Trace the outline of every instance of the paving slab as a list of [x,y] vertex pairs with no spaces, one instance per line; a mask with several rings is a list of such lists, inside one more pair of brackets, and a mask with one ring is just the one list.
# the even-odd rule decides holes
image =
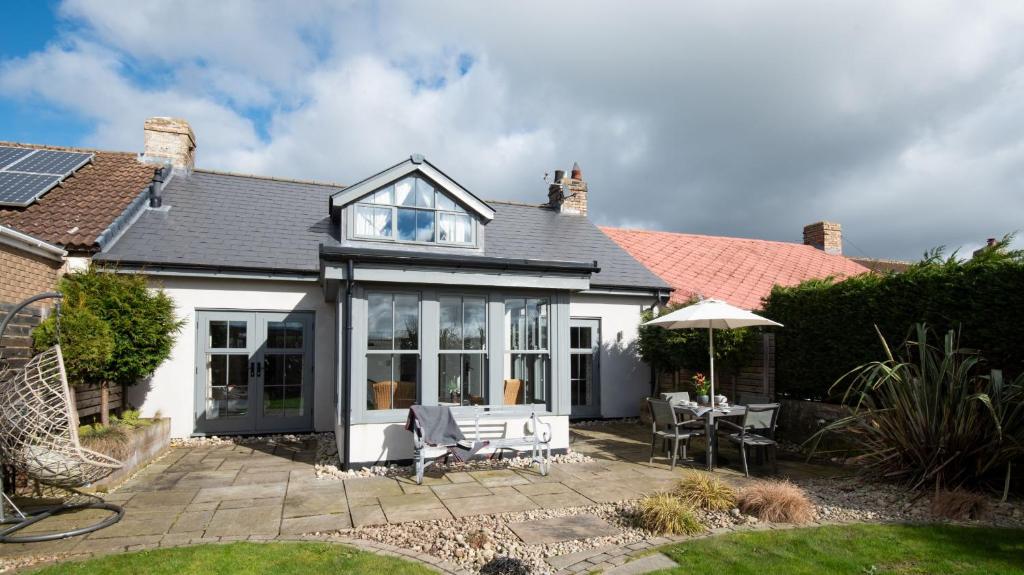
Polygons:
[[522,485],[530,482],[512,470],[505,469],[503,470],[496,470],[474,471],[469,473],[476,481],[485,487],[492,487]]
[[397,482],[392,479],[386,478],[360,478],[358,479],[344,480],[344,484],[346,492],[349,497],[376,497],[400,495],[403,493]]
[[283,497],[287,489],[287,483],[245,485],[218,487],[207,487],[200,489],[193,502],[198,503],[208,501],[219,501],[243,499],[257,499],[275,497]]
[[98,539],[119,538],[148,535],[162,535],[168,531],[177,518],[178,514],[158,512],[148,513],[132,513],[128,512],[121,521],[109,527],[94,532],[87,536],[89,540]]
[[603,572],[603,575],[640,575],[657,571],[675,568],[679,565],[664,554],[658,553],[644,556],[633,561],[628,562]]
[[360,527],[370,525],[382,525],[387,523],[387,519],[383,511],[379,505],[371,505],[367,506],[356,506],[350,508],[350,516],[354,527]]
[[260,535],[275,535],[279,533],[281,518],[281,506],[262,506],[237,509],[224,509],[216,511],[206,530],[206,536],[237,536]]
[[603,480],[572,480],[564,483],[570,488],[591,500],[600,503],[606,503],[638,498],[641,492],[635,487],[640,487],[635,483],[628,483]]
[[491,491],[485,487],[474,482],[475,483],[461,483],[441,485],[437,485],[430,488],[441,500],[467,497],[492,495]]
[[617,549],[615,545],[609,545],[579,551],[571,553],[550,557],[546,559],[547,563],[556,569],[560,570],[595,556]]
[[581,507],[593,505],[594,502],[583,496],[575,492],[570,492],[566,493],[546,493],[530,495],[528,497],[540,507],[546,509],[558,509],[572,507]]
[[515,495],[490,495],[478,497],[470,497],[444,500],[444,503],[453,516],[458,517],[524,511],[537,509],[538,505],[522,494]]
[[193,488],[216,487],[230,485],[233,481],[238,472],[233,470],[225,470],[223,471],[202,471],[186,473],[175,485],[176,489]]
[[284,504],[283,517],[296,517],[347,512],[349,507],[344,485],[339,482],[335,485],[330,487],[320,487],[315,489],[309,484],[302,484],[300,489],[290,485]]
[[268,471],[254,471],[242,470],[235,478],[233,485],[275,484],[278,483],[288,483],[290,476],[290,470]]
[[335,514],[325,514],[294,518],[286,518],[282,520],[280,530],[281,535],[298,535],[308,533],[339,530],[351,528],[353,524],[348,513],[337,513]]
[[193,501],[199,491],[198,487],[193,489],[168,490],[138,493],[122,505],[131,510],[138,509],[146,511],[155,511],[170,507],[174,508],[181,507],[182,509]]
[[617,535],[621,531],[594,514],[582,514],[509,524],[509,528],[527,544],[542,544],[573,540]]
[[191,511],[180,514],[168,532],[174,534],[186,532],[201,532],[206,529],[214,514],[214,510],[208,510],[204,511]]
[[516,491],[529,496],[546,494],[569,493],[576,493],[565,484],[558,482],[548,482],[546,483],[532,483],[524,485],[520,485],[513,487]]

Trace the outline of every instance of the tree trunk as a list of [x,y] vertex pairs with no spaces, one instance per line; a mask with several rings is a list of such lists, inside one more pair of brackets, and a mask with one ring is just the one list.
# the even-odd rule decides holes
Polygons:
[[100,421],[103,426],[109,425],[109,386],[108,382],[102,382],[100,390]]

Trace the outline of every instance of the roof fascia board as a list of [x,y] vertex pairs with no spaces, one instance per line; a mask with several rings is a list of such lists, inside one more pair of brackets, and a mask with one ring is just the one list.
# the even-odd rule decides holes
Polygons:
[[[432,268],[384,267],[359,265],[354,268],[353,281],[365,282],[488,287],[501,287],[576,291],[587,290],[590,284],[588,275],[556,274],[509,272],[494,270],[466,270],[462,269],[446,270]],[[324,269],[324,279],[328,281],[335,280],[345,280],[346,271],[343,266],[329,266]]]
[[470,208],[481,217],[489,221],[494,219],[495,211],[491,207],[471,193],[427,161],[423,159],[419,164],[409,159],[336,193],[331,196],[331,207],[340,207],[353,202],[373,191],[405,176],[415,172],[421,173],[435,182],[451,195]]
[[400,266],[435,267],[446,269],[488,269],[505,271],[568,273],[576,275],[588,275],[601,271],[596,262],[555,261],[500,258],[487,256],[448,254],[429,254],[413,252],[385,250],[341,248],[320,244],[320,262],[337,262],[352,260],[361,264],[382,264]]
[[253,279],[291,281],[314,282],[319,281],[319,275],[315,272],[307,272],[288,270],[277,270],[239,267],[235,268],[226,266],[207,266],[196,264],[169,265],[161,264],[151,264],[143,262],[128,262],[96,258],[96,262],[105,266],[110,271],[117,273],[137,273],[154,276],[222,278],[227,279]]
[[0,225],[0,244],[7,245],[20,250],[58,262],[62,261],[67,255],[67,251],[57,246],[5,226]]

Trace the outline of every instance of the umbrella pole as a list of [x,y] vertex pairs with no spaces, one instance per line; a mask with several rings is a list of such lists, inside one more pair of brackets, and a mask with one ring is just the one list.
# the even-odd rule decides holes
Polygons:
[[710,390],[710,405],[712,409],[714,409],[715,383],[714,354],[713,329],[711,321],[709,319],[709,350],[710,372],[711,383]]

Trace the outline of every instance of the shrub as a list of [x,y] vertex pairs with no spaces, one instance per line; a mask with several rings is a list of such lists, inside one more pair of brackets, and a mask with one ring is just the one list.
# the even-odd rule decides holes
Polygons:
[[1020,327],[1024,322],[1024,298],[1019,297],[1020,286],[1024,284],[1024,259],[1019,251],[1010,251],[1007,246],[1011,237],[970,260],[960,260],[955,255],[944,259],[938,249],[900,274],[866,274],[838,281],[831,279],[808,281],[792,287],[776,286],[763,303],[764,315],[786,326],[775,331],[776,392],[799,399],[829,399],[829,386],[850,369],[875,359],[880,350],[875,333],[876,324],[883,334],[899,336],[913,323],[926,322],[942,332],[955,328],[961,333],[965,345],[982,351],[993,367],[1002,369],[1012,377],[1024,371],[1024,347],[1019,344]]
[[[706,329],[669,330],[658,326],[650,326],[640,325],[639,331],[638,349],[643,360],[660,370],[673,372],[683,369],[690,369],[696,371],[706,371],[708,367],[708,334]],[[727,369],[735,370],[743,366],[752,356],[755,346],[760,340],[760,332],[750,328],[743,328],[731,330],[716,330],[714,336],[715,365]],[[671,305],[662,311],[660,316],[697,302],[695,299],[685,303]],[[641,313],[642,323],[653,319],[653,314],[649,309]]]
[[936,517],[960,521],[981,519],[987,516],[989,511],[989,501],[987,497],[979,493],[958,489],[956,490],[941,490],[932,498],[931,507],[932,514]]
[[965,486],[980,486],[990,481],[1004,480],[1004,489],[1008,489],[1012,462],[1024,454],[1024,375],[1011,382],[1004,382],[1000,371],[990,372],[983,367],[984,361],[976,351],[962,348],[954,331],[947,333],[939,345],[932,344],[933,334],[925,325],[919,323],[895,354],[885,345],[886,359],[859,366],[839,381],[837,387],[848,381],[842,400],[851,407],[851,415],[831,423],[816,434],[812,441],[829,432],[839,432],[851,442],[860,454],[858,458],[862,471],[904,483],[915,489],[928,482],[939,488],[953,489]]
[[[90,267],[87,271],[65,274],[57,287],[63,294],[69,312],[58,319],[55,313],[37,328],[36,346],[51,345],[57,342],[57,320],[61,321],[60,340],[66,344],[64,357],[67,365],[76,367],[73,374],[69,366],[69,377],[75,383],[100,383],[104,394],[109,385],[134,385],[140,379],[152,373],[169,355],[177,333],[183,324],[175,319],[173,301],[160,290],[149,290],[146,277],[138,274],[121,274]],[[112,338],[111,348],[104,361],[101,351],[106,348],[105,337]],[[106,423],[109,415],[103,411],[100,418]]]
[[797,486],[787,481],[759,481],[740,490],[737,499],[737,505],[741,512],[754,516],[763,521],[782,523],[805,523],[815,519],[814,506],[807,498],[803,490]]
[[648,531],[661,534],[681,534],[690,535],[703,532],[705,528],[696,516],[693,507],[673,494],[661,493],[645,497],[639,501],[636,514],[636,522],[638,526]]
[[715,476],[701,472],[691,471],[679,482],[674,493],[683,501],[694,507],[711,511],[732,509],[735,505],[736,495],[733,489]]
[[55,315],[45,321],[33,331],[33,344],[38,352],[60,343],[69,382],[74,385],[97,383],[102,381],[106,365],[112,357],[114,346],[113,336],[108,325],[80,303],[67,304],[61,314],[59,328]]

